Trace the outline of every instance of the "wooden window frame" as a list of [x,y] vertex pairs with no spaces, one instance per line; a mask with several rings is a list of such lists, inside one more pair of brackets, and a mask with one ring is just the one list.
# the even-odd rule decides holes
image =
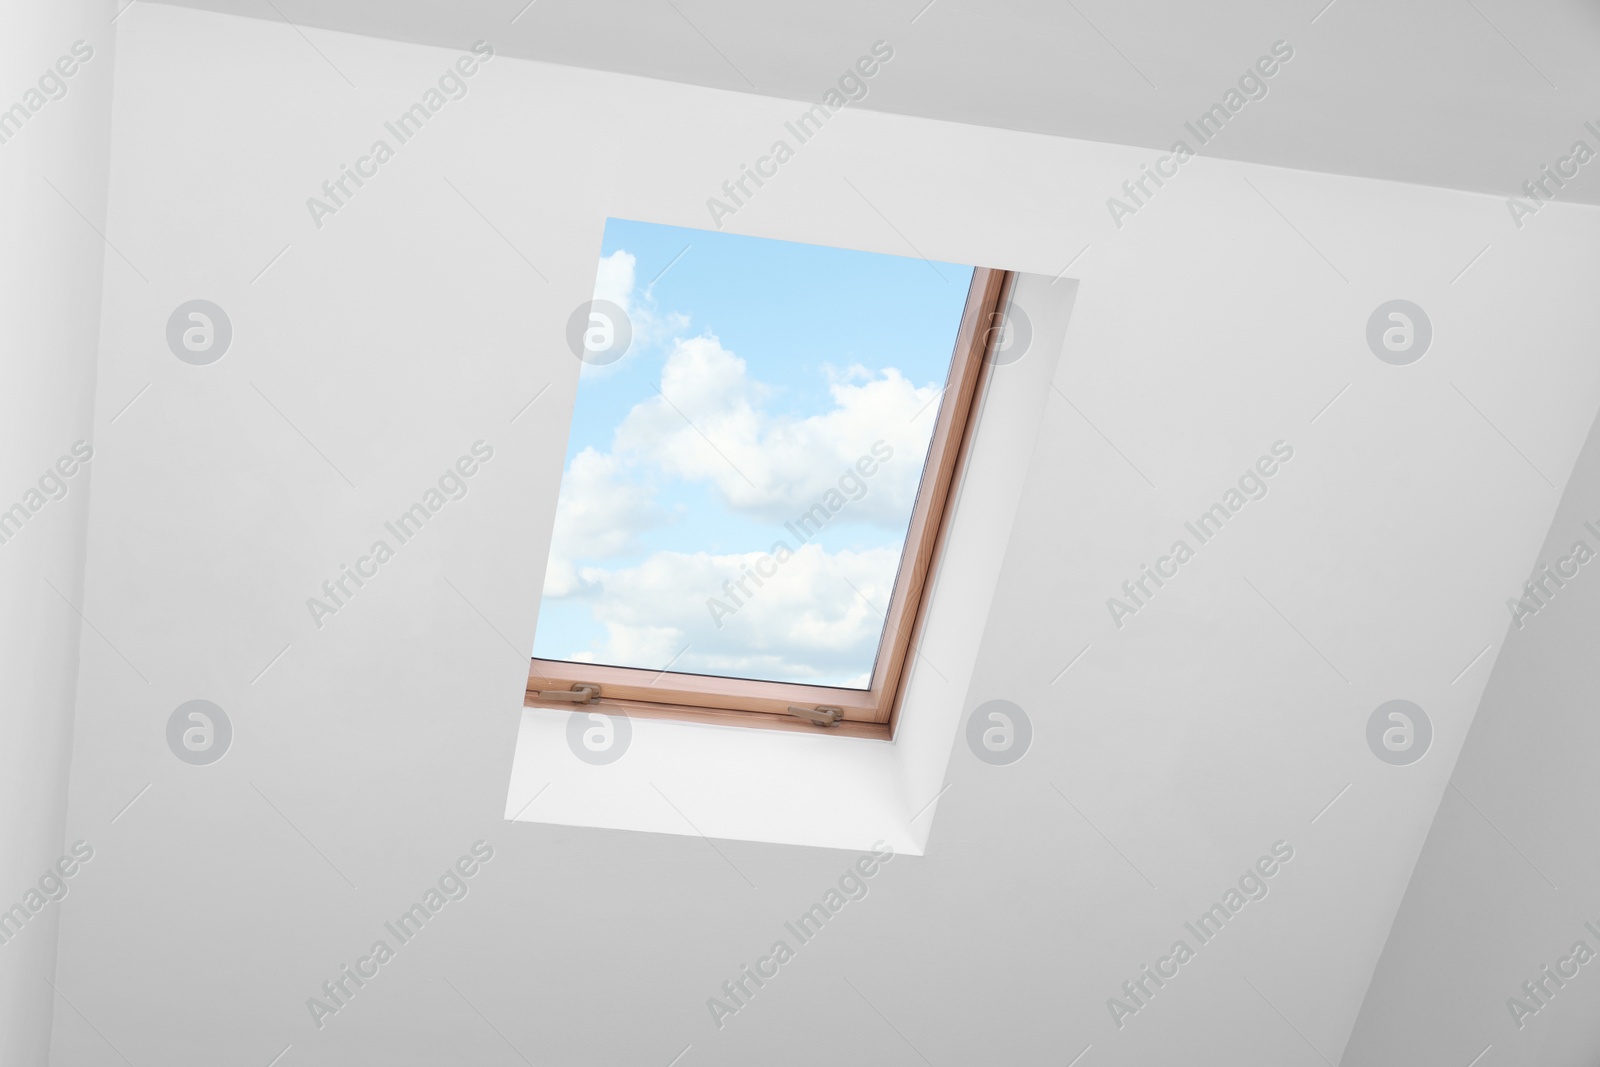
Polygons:
[[[993,365],[989,355],[1001,332],[1002,313],[1016,280],[1012,272],[976,267],[958,329],[949,375],[932,435],[868,689],[862,690],[531,658],[524,705],[582,712],[619,712],[631,717],[650,717],[770,729],[832,732],[844,736],[891,739],[901,709],[909,661],[920,638],[929,602],[929,586],[946,536],[960,475],[974,434],[974,425]],[[825,728],[792,713],[790,709],[838,708],[843,719]],[[565,695],[596,686],[599,696],[580,703]]]

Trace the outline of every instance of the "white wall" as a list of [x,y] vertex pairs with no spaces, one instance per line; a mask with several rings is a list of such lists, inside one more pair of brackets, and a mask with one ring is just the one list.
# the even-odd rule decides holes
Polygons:
[[[606,215],[706,226],[705,199],[782,134],[792,103],[500,59],[489,65],[333,217],[314,229],[304,202],[434,81],[456,54],[141,4],[122,17],[109,235],[151,280],[107,264],[88,614],[128,658],[85,645],[69,833],[104,841],[66,906],[61,971],[84,1015],[57,1016],[54,1063],[166,1062],[352,1063],[515,1062],[507,1042],[533,1062],[712,1063],[918,1062],[896,1029],[938,1062],[1090,1063],[1308,1062],[1340,1053],[1504,631],[1504,601],[1539,542],[1600,400],[1600,370],[1583,347],[1600,327],[1598,213],[1556,204],[1517,233],[1498,199],[1199,159],[1118,230],[1104,203],[1153,153],[869,113],[837,115],[730,224],[745,232],[1009,268],[1081,279],[1072,321],[968,700],[1014,699],[1034,718],[1035,749],[1011,768],[983,765],[958,746],[925,857],[904,857],[720,1033],[704,1002],[840,876],[849,853],[502,822],[501,814],[577,365],[560,341],[568,314],[588,293]],[[479,437],[497,450],[472,487],[319,631],[304,601]],[[1297,849],[1271,889],[1120,1031],[1105,1003],[1278,839]],[[319,1031],[305,1003],[479,837],[497,850],[472,887]],[[1104,602],[1280,438],[1296,457],[1138,617],[1116,630]],[[1408,769],[1377,763],[1362,736],[1368,713],[1392,695],[1418,700],[1434,718],[1434,751]],[[1418,301],[1435,322],[1434,350],[1408,369],[1379,363],[1362,339],[1368,313],[1395,296]],[[232,750],[209,768],[179,763],[163,734],[175,706],[199,696],[223,705],[236,728]],[[201,296],[228,309],[234,346],[209,368],[179,363],[162,338],[172,308]]]
[[[1460,1062],[1460,1050],[1492,1048],[1493,1064],[1547,1067],[1591,1067],[1600,1052],[1600,955],[1574,970],[1573,949],[1578,941],[1600,954],[1600,915],[1600,864],[1591,845],[1600,790],[1594,771],[1600,752],[1596,696],[1600,689],[1600,569],[1594,557],[1560,585],[1542,575],[1544,566],[1573,570],[1575,543],[1600,551],[1600,504],[1600,432],[1593,430],[1544,544],[1525,570],[1545,583],[1537,611],[1508,626],[1505,646],[1411,879],[1345,1057],[1351,1067],[1429,1067]],[[1540,970],[1559,967],[1570,975],[1559,985]],[[1530,998],[1522,983],[1542,980],[1545,989]],[[1446,1045],[1439,1034],[1459,1035]]]
[[[39,479],[78,442],[99,446],[91,427],[104,246],[94,227],[104,228],[113,57],[110,1],[65,0],[48,4],[7,4],[0,14],[0,110],[21,102],[25,110],[0,129],[0,299],[0,509],[36,508],[0,546],[0,677],[5,679],[4,711],[0,711],[0,909],[21,903],[63,853],[78,658],[88,500],[93,464],[39,490]],[[0,1064],[46,1063],[53,1005],[59,908],[36,891],[37,912],[0,949]],[[71,50],[80,40],[93,56],[80,65]],[[72,76],[63,78],[54,65],[64,56]]]

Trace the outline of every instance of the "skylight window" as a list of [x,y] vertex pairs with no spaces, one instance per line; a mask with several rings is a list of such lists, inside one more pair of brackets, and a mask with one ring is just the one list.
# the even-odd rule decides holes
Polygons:
[[727,719],[726,712],[798,722],[888,723],[922,594],[1004,274],[953,264],[611,219],[605,229],[592,304],[574,314],[568,341],[583,360],[530,669],[530,703],[611,703],[621,710]]

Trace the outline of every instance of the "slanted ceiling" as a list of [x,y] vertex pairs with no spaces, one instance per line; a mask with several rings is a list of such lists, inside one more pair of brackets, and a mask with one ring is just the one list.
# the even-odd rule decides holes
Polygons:
[[[1578,0],[1521,4],[1508,0],[1423,0],[1391,5],[1349,0],[1233,0],[1052,3],[1047,0],[794,0],[754,5],[731,0],[462,0],[401,4],[381,0],[170,0],[186,6],[412,42],[461,48],[481,38],[508,55],[809,102],[817,99],[881,39],[895,56],[856,106],[950,121],[1160,149],[1180,139],[1214,157],[1506,195],[1525,195],[1524,184],[1567,157],[1577,139],[1600,151],[1600,98],[1600,6]],[[1227,97],[1276,43],[1293,57],[1262,91],[1246,86],[1235,99],[1248,101],[1205,146],[1185,128]],[[1552,193],[1573,202],[1600,203],[1599,161]]]
[[[1554,204],[1517,232],[1497,197],[1201,157],[1117,229],[1103,204],[1170,136],[1123,147],[868,110],[843,112],[726,224],[747,233],[1066,276],[1080,285],[966,703],[1006,698],[1029,711],[1036,733],[1025,759],[995,767],[957,741],[924,856],[900,856],[720,1030],[705,1005],[834,885],[856,857],[847,851],[505,822],[506,788],[577,369],[559,338],[590,285],[607,215],[707,227],[705,200],[796,118],[793,101],[535,61],[497,60],[320,227],[305,203],[457,58],[450,50],[140,1],[116,21],[116,83],[100,361],[85,615],[105,638],[83,641],[67,835],[97,849],[62,908],[53,1063],[360,1063],[957,1064],[1323,1063],[1345,1047],[1508,627],[1504,600],[1528,575],[1600,402],[1599,212]],[[1445,50],[1477,55],[1484,80],[1527,78],[1471,11],[1434,11],[1443,39],[1363,16],[1369,41],[1319,59],[1314,36],[1363,11],[1340,0],[1317,20],[1205,23],[1180,10],[1139,14],[1183,42],[1144,70],[1190,69],[1197,93],[1162,114],[1178,128],[1282,37],[1297,54],[1221,136],[1288,101],[1289,78],[1328,63],[1347,103],[1397,33],[1427,65]],[[1045,62],[1037,26],[1072,23],[1041,8],[1000,44],[975,31],[1012,23],[942,0],[918,17],[872,94],[935,28],[996,58],[938,57],[965,84],[1030,77],[1074,79],[1032,103],[1069,114],[1148,93],[1107,46],[1143,60],[1112,10],[1078,6],[1106,35],[1077,30]],[[495,444],[494,465],[324,628],[307,620],[305,597],[480,436]],[[469,887],[322,1027],[306,1004],[481,839],[494,850]],[[1266,856],[1282,856],[1253,899],[1130,1019],[1106,1008]],[[1106,606],[1268,455],[1277,473],[1129,619]],[[203,696],[233,717],[235,746],[209,768],[174,760],[160,731],[178,703]],[[690,51],[705,71],[728,57],[764,80],[710,10],[678,3],[699,30],[668,30],[671,6],[632,16],[662,54]],[[234,347],[205,368],[175,360],[160,332],[176,305],[201,296],[228,308]],[[1433,719],[1432,750],[1409,768],[1379,762],[1364,739],[1371,710],[1393,697],[1417,701]],[[1374,307],[1400,297],[1425,307],[1435,330],[1425,359],[1395,367],[1370,352],[1363,330]],[[1476,158],[1429,123],[1419,160],[1507,163],[1514,117],[1473,112],[1452,82],[1440,110],[1509,132]],[[770,55],[826,55],[809,101],[885,29],[857,44],[774,33]],[[541,0],[505,32],[607,47],[558,19],[584,16]],[[1340,138],[1300,114],[1276,142],[1320,151]],[[1381,137],[1359,153],[1360,122],[1343,136],[1348,164],[1388,166]],[[1578,16],[1549,48],[1577,48]]]

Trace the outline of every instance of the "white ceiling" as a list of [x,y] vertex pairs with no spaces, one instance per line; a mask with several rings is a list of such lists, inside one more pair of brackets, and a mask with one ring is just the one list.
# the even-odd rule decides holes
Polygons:
[[[791,103],[541,63],[497,63],[320,229],[304,203],[452,59],[431,49],[141,3],[118,21],[108,236],[124,256],[106,259],[94,491],[83,612],[116,647],[86,637],[75,727],[68,840],[91,839],[98,856],[63,908],[58,985],[83,1014],[57,1009],[55,1063],[217,1063],[345,1064],[652,1063],[1042,1063],[1116,1067],[1163,1063],[1315,1064],[1339,1059],[1507,626],[1503,598],[1527,574],[1600,399],[1597,212],[1560,206],[1515,236],[1495,199],[1203,159],[1121,230],[1101,205],[1147,152],[883,114],[845,114],[729,225],[744,232],[1008,267],[1081,280],[968,698],[1013,700],[1033,717],[1036,743],[1021,763],[993,768],[957,745],[925,857],[904,857],[736,1022],[715,1030],[704,1003],[841,875],[849,852],[516,823],[501,818],[577,366],[558,342],[573,307],[588,296],[607,215],[705,226],[704,199],[795,111]],[[308,621],[303,599],[479,436],[498,449],[484,480],[322,630]],[[483,879],[334,1020],[316,1029],[305,1003],[479,836],[498,850]],[[1296,449],[1292,465],[1134,620],[1118,629],[1103,605],[1280,438]],[[1124,1029],[1105,1005],[1280,838],[1298,850],[1273,887]],[[159,729],[181,700],[214,699],[233,717],[237,738],[225,761],[200,769],[173,759]],[[1428,758],[1403,769],[1376,760],[1362,732],[1375,704],[1398,695],[1425,704],[1437,731]],[[201,295],[228,308],[235,346],[210,368],[173,360],[160,331],[176,304]],[[1433,316],[1435,348],[1410,368],[1374,359],[1362,332],[1374,306],[1403,295]],[[1253,28],[1242,50],[1195,66],[1235,71],[1260,50]],[[1478,1049],[1453,1032],[1439,1046],[1464,1065]],[[661,27],[658,49],[706,47]],[[961,12],[939,0],[912,31]]]
[[[1498,199],[1206,159],[1121,230],[1102,202],[1150,153],[969,124],[1159,145],[1280,36],[1298,57],[1217,143],[1227,156],[1469,187],[1520,181],[1581,133],[1575,57],[1594,52],[1594,15],[1481,0],[1394,12],[1353,0],[1286,19],[1261,7],[1151,15],[1073,0],[1161,90],[1153,91],[1069,5],[1004,16],[959,1],[805,19],[686,0],[640,4],[623,36],[604,30],[610,6],[524,0],[395,6],[240,0],[245,20],[141,1],[115,23],[115,101],[104,266],[93,489],[67,837],[97,851],[62,903],[52,1063],[66,1065],[783,1064],[1328,1064],[1412,1034],[1440,1066],[1512,1064],[1510,1022],[1471,991],[1509,992],[1573,927],[1511,850],[1524,849],[1576,903],[1593,791],[1553,794],[1535,738],[1522,737],[1514,780],[1484,756],[1446,788],[1486,683],[1502,687],[1480,755],[1523,720],[1541,660],[1503,678],[1504,604],[1547,539],[1594,503],[1551,522],[1585,436],[1600,400],[1599,212],[1558,206],[1515,233]],[[776,132],[795,105],[750,93],[728,59],[768,93],[808,100],[879,36],[898,48],[867,103],[917,115],[846,114],[729,226],[743,232],[1011,267],[1082,280],[968,695],[1025,705],[1037,730],[1026,760],[995,768],[957,745],[926,856],[900,858],[735,1021],[715,1030],[704,1004],[837,880],[851,852],[509,822],[501,818],[576,369],[558,338],[588,287],[608,214],[705,226],[704,197]],[[304,202],[451,58],[411,42],[493,39],[503,52],[742,90],[737,94],[546,63],[498,63],[321,229]],[[322,630],[302,601],[477,436],[498,448],[484,479]],[[1270,488],[1123,629],[1103,603],[1280,437],[1297,450]],[[480,836],[497,852],[472,888],[322,1029],[305,1004]],[[1297,854],[1239,920],[1122,1030],[1104,1006],[1279,838]],[[1494,938],[1422,890],[1471,880],[1479,891],[1530,885],[1527,909],[1550,912],[1552,941]],[[1433,351],[1409,368],[1378,361],[1362,335],[1373,307],[1396,296],[1419,301],[1436,325]],[[175,305],[201,295],[227,307],[235,347],[209,368],[174,360],[161,331]],[[1379,763],[1362,732],[1374,704],[1399,695],[1427,706],[1434,748],[1412,767]],[[236,725],[227,759],[207,768],[174,760],[162,731],[176,704],[215,699]],[[1474,830],[1488,846],[1465,862],[1415,862],[1430,826]],[[1573,690],[1566,778],[1581,779],[1592,684]],[[52,168],[65,200],[103,165]],[[1488,16],[1566,93],[1552,93],[1483,19]]]
[[[1245,109],[1205,151],[1221,158],[1509,195],[1582,138],[1600,148],[1600,136],[1584,131],[1585,120],[1600,122],[1600,5],[1582,0],[1419,0],[1387,5],[1363,0],[1206,0],[1194,3],[1018,0],[808,0],[755,4],[716,0],[457,0],[397,4],[384,0],[170,0],[187,6],[406,41],[459,47],[481,38],[508,55],[798,100],[814,100],[877,39],[893,45],[896,55],[861,106],[890,112],[1074,138],[1165,149],[1278,39],[1294,47],[1295,57],[1271,83],[1269,96]],[[1600,178],[1583,171],[1559,195],[1574,202],[1600,203]]]

